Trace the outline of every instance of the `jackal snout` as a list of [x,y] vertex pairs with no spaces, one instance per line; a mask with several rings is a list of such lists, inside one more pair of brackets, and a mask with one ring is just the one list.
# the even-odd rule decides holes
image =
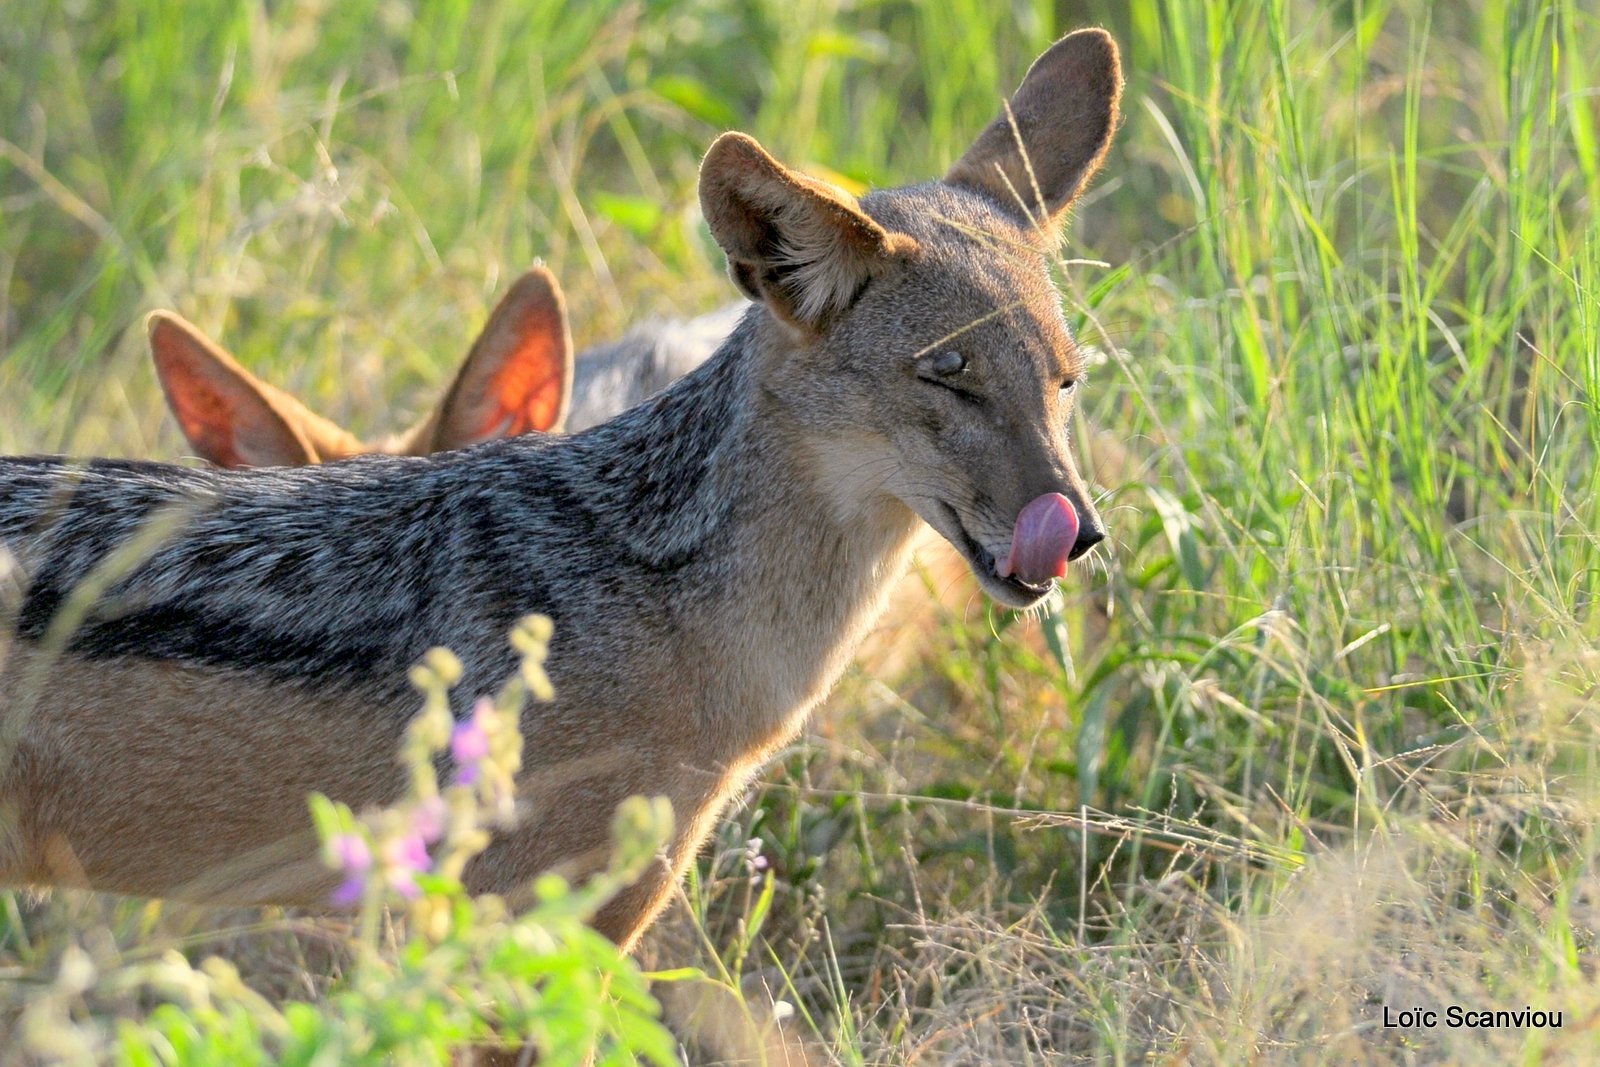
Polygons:
[[1064,441],[1060,449],[1042,458],[1028,469],[1021,480],[1022,489],[1012,495],[1000,511],[1019,516],[1042,499],[1059,496],[1072,511],[1072,535],[1060,546],[1068,562],[1079,559],[1106,537],[1106,530],[1087,486],[1068,447]]
[[1082,367],[1053,297],[1034,299],[1026,312],[970,331],[967,337],[915,360],[900,399],[911,415],[893,438],[899,469],[897,494],[959,551],[990,596],[1013,607],[1027,607],[1041,599],[1071,561],[1081,558],[1106,536],[1105,527],[1070,449],[1068,426]]

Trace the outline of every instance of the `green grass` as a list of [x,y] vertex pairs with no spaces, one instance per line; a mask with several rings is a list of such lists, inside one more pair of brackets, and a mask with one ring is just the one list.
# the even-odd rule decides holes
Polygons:
[[[1042,622],[988,615],[976,597],[914,636],[910,668],[863,660],[812,734],[725,825],[659,955],[781,996],[822,1053],[840,1062],[1591,1062],[1596,1050],[1596,686],[1600,684],[1600,285],[1599,16],[1578,1],[1461,3],[927,4],[833,0],[605,4],[189,3],[181,19],[148,0],[21,5],[0,26],[0,450],[175,457],[183,451],[162,407],[137,326],[150,307],[173,305],[221,338],[251,367],[362,433],[400,425],[434,396],[500,287],[538,255],[564,280],[581,344],[650,314],[700,312],[733,295],[694,205],[697,156],[722,127],[747,129],[787,160],[875,186],[933,177],[953,160],[1047,41],[1075,24],[1105,23],[1123,44],[1129,91],[1117,147],[1070,233],[1064,274],[1069,318],[1106,359],[1086,392],[1078,445],[1101,490],[1114,541],[1103,563],[1069,579],[1064,609]],[[0,996],[11,1019],[76,941],[179,946],[199,958],[223,937],[182,909],[62,897],[35,908],[13,897],[0,939]],[[278,998],[320,992],[328,976],[271,915],[263,928],[222,926],[249,979]],[[1384,1031],[1383,1003],[1565,1009],[1563,1031]],[[749,881],[748,837],[770,858],[771,900]]]

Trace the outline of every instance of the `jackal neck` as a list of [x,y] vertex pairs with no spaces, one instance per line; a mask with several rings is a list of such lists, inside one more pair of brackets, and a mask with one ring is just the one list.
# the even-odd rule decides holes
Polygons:
[[783,327],[767,320],[761,307],[752,307],[720,348],[705,364],[653,399],[613,421],[572,439],[572,463],[582,480],[567,485],[625,546],[628,561],[671,571],[698,559],[711,565],[730,547],[755,538],[756,531],[784,523],[843,537],[854,531],[881,540],[870,517],[863,531],[856,520],[879,512],[894,526],[911,522],[909,511],[886,495],[844,500],[819,472],[819,456],[837,443],[810,435],[765,385],[766,372],[776,360],[799,358],[784,350]]
[[783,329],[756,306],[706,364],[645,405],[571,441],[586,481],[566,487],[615,539],[622,561],[648,570],[662,586],[660,610],[670,616],[684,655],[727,667],[701,706],[705,715],[738,717],[737,735],[765,726],[781,731],[825,694],[879,613],[889,587],[902,571],[917,519],[907,507],[887,495],[863,493],[844,499],[826,472],[826,453],[839,442],[817,439],[764,385],[773,362],[798,356],[781,351]]
[[755,324],[748,316],[705,364],[644,404],[595,429],[571,439],[569,466],[575,476],[567,485],[622,549],[625,562],[656,568],[677,569],[707,550],[709,541],[725,523],[743,488],[739,461],[749,452],[753,416],[749,360],[742,358],[755,333]]

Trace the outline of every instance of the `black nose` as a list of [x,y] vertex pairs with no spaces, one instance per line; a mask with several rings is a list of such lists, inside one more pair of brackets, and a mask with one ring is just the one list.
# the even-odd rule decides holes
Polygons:
[[1077,560],[1087,553],[1097,544],[1106,538],[1106,532],[1103,526],[1097,521],[1089,521],[1080,527],[1076,540],[1069,554],[1069,560]]

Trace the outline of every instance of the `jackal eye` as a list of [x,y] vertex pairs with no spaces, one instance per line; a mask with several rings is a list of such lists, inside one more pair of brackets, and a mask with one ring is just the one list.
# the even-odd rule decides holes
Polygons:
[[927,357],[922,362],[922,370],[925,376],[944,378],[952,377],[965,371],[968,366],[968,360],[961,352],[953,350],[945,350]]
[[1068,378],[1062,381],[1059,386],[1060,392],[1064,395],[1071,394],[1077,387],[1080,379]]
[[967,358],[959,351],[945,350],[920,359],[917,365],[917,375],[921,380],[955,394],[970,403],[981,404],[983,399],[967,385],[963,377],[969,366]]

